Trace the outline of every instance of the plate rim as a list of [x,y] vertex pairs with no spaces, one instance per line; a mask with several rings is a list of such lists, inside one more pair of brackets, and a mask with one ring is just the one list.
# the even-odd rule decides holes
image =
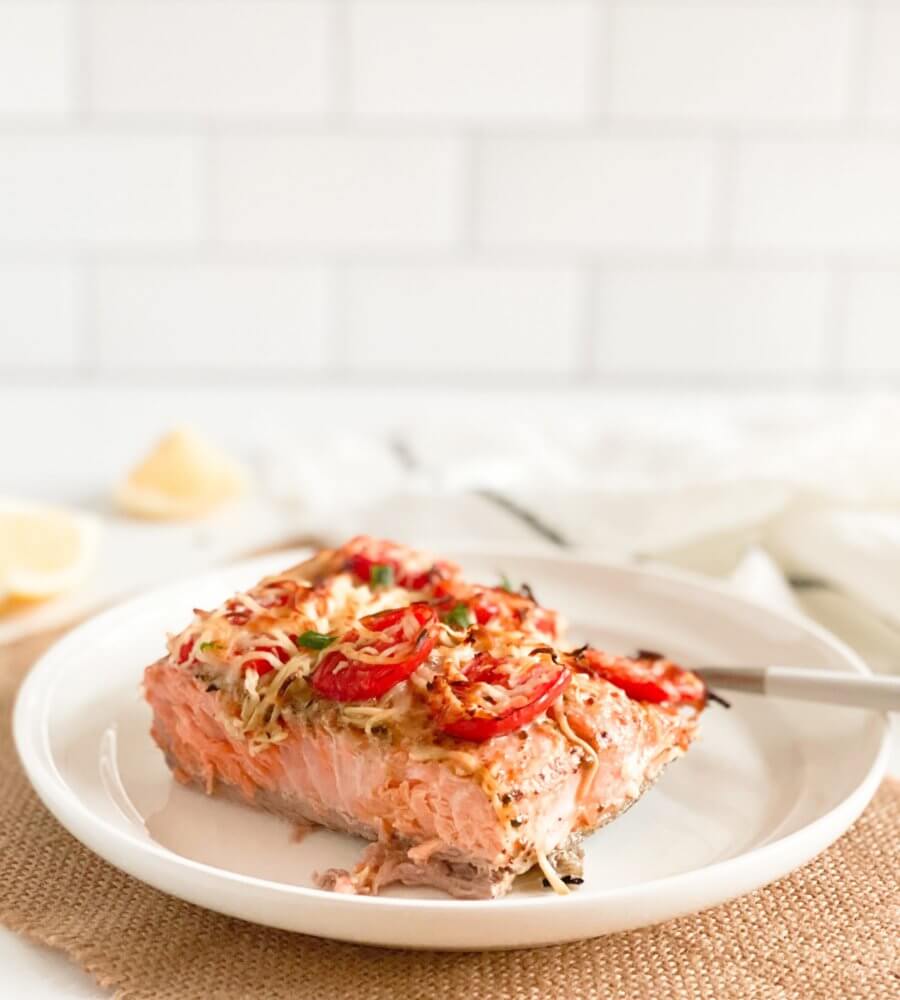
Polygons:
[[[484,911],[512,916],[551,905],[557,897],[527,896],[485,900],[432,899],[348,895],[246,875],[177,854],[154,841],[145,841],[90,811],[58,771],[49,744],[48,722],[49,701],[39,701],[44,686],[54,681],[62,667],[56,663],[70,645],[76,645],[121,617],[129,616],[188,585],[202,585],[225,574],[262,567],[310,553],[307,547],[233,561],[199,574],[189,574],[143,592],[92,615],[54,642],[33,664],[17,692],[13,713],[14,742],[24,772],[42,802],[61,824],[93,853],[144,883],[193,903],[190,895],[172,891],[171,881],[147,877],[137,863],[113,859],[101,840],[111,838],[131,856],[151,855],[170,872],[189,870],[197,875],[297,900],[324,902],[349,914],[361,906],[379,909],[454,910],[472,914]],[[868,804],[884,775],[890,752],[890,724],[885,712],[870,711],[880,726],[879,745],[862,780],[836,805],[801,828],[732,857],[687,871],[625,886],[566,897],[566,907],[576,910],[654,895],[661,891],[674,892],[699,880],[714,881],[724,868],[734,876],[763,862],[776,873],[748,889],[743,887],[699,908],[690,906],[682,912],[698,912],[778,879],[813,858],[845,832]],[[738,603],[801,628],[832,649],[857,673],[870,676],[873,672],[857,652],[823,626],[797,612],[777,608],[735,592],[728,584],[678,567],[636,564],[593,556],[586,552],[556,552],[537,547],[477,546],[470,544],[445,545],[457,557],[535,558],[557,563],[576,563],[637,578],[660,579]],[[800,848],[801,860],[795,863],[796,849],[805,843],[814,849]]]

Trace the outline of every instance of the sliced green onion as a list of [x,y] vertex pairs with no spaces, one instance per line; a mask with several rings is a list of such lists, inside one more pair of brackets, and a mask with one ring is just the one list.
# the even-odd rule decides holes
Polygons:
[[336,640],[336,636],[325,634],[310,630],[307,630],[295,639],[296,646],[317,650],[321,650],[326,648]]
[[205,642],[202,642],[199,647],[201,652],[205,652],[211,650],[217,650],[221,648],[221,643],[214,641],[209,641]]
[[392,566],[388,564],[372,564],[370,571],[370,585],[373,587],[391,587],[394,583],[394,570]]
[[473,617],[469,608],[465,603],[457,603],[453,609],[442,617],[442,621],[453,628],[459,630],[465,630],[473,624]]

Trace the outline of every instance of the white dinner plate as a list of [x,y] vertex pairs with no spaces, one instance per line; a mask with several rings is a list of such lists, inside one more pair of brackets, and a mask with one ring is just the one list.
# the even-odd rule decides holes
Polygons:
[[[98,616],[65,636],[34,667],[21,690],[14,717],[16,744],[29,777],[46,806],[84,844],[116,866],[162,891],[218,911],[267,925],[355,942],[414,948],[477,949],[544,945],[638,927],[712,906],[771,882],[812,858],[848,828],[870,799],[884,771],[888,746],[887,718],[874,712],[735,695],[730,712],[713,704],[703,716],[700,739],[628,813],[587,839],[585,884],[564,898],[542,888],[536,875],[522,877],[508,896],[496,901],[458,901],[434,891],[397,888],[375,898],[328,893],[312,887],[313,871],[352,865],[364,844],[351,837],[317,829],[298,843],[289,824],[245,806],[207,797],[174,781],[149,735],[150,713],[139,691],[143,666],[161,655],[164,633],[184,627],[194,606],[210,606],[292,560],[283,554],[247,562],[147,594]],[[623,652],[639,647],[658,649],[685,663],[780,663],[864,673],[867,669],[855,654],[818,626],[776,613],[694,578],[555,555],[481,554],[456,556],[470,575],[493,583],[500,572],[532,584],[543,603],[563,610],[571,623],[571,637]]]

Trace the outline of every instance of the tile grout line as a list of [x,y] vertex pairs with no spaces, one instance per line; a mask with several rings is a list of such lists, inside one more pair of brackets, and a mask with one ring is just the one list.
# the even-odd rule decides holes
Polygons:
[[[638,142],[709,140],[723,125],[721,117],[679,121],[670,117],[610,116],[605,114],[591,119],[552,118],[512,119],[435,116],[398,117],[365,115],[352,112],[304,113],[279,117],[263,115],[211,116],[203,114],[95,112],[89,108],[80,121],[69,115],[34,115],[21,112],[4,113],[0,121],[0,137],[40,136],[69,137],[81,128],[93,135],[152,138],[193,136],[214,124],[216,133],[237,139],[330,137],[336,138],[350,134],[366,140],[417,140],[438,138],[469,129],[489,130],[492,139],[540,140],[609,139]],[[820,122],[797,119],[788,121],[748,120],[730,126],[735,136],[752,142],[789,141],[802,145],[833,141],[896,142],[900,139],[900,120],[862,119],[848,119]]]
[[[543,268],[578,267],[586,263],[626,271],[702,271],[717,265],[709,246],[684,251],[634,246],[608,250],[575,244],[476,246],[470,254],[456,243],[438,247],[431,245],[407,245],[349,248],[333,244],[224,241],[217,239],[208,249],[216,263],[237,264],[335,266],[341,264],[421,268],[452,267],[469,262],[530,270]],[[137,266],[152,266],[170,262],[186,266],[208,258],[207,249],[194,242],[85,243],[98,264],[121,263]],[[785,273],[829,268],[835,261],[835,252],[798,250],[781,251],[736,249],[730,252],[728,266],[739,271],[774,270]],[[47,266],[70,263],[80,247],[66,242],[52,247],[25,241],[0,244],[0,268],[24,263]],[[900,270],[900,249],[881,251],[841,251],[840,261],[857,270]]]
[[[457,374],[448,376],[435,369],[413,369],[399,377],[386,378],[383,369],[331,369],[317,373],[317,387],[372,388],[374,379],[380,389],[455,391],[565,392],[601,386],[615,391],[658,392],[744,393],[754,395],[760,392],[779,394],[827,390],[845,393],[869,387],[895,391],[900,385],[898,372],[838,373],[813,373],[796,371],[772,375],[748,374],[669,374],[598,371],[587,385],[567,373],[520,373],[510,376],[490,370],[476,376]],[[269,368],[254,370],[213,369],[195,366],[179,371],[163,367],[150,369],[125,366],[110,368],[115,382],[106,380],[107,372],[91,371],[101,377],[89,379],[96,388],[112,390],[133,389],[162,390],[203,388],[211,391],[238,388],[249,391],[271,388],[292,389],[308,368]],[[38,369],[19,366],[0,369],[0,385],[13,385],[19,389],[63,388],[76,390],[88,380],[68,367],[44,366]]]

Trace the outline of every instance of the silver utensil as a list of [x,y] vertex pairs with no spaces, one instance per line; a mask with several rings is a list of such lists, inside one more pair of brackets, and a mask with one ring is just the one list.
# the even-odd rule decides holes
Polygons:
[[900,711],[900,677],[861,676],[822,670],[783,666],[716,666],[695,669],[709,688],[736,691],[885,711]]

